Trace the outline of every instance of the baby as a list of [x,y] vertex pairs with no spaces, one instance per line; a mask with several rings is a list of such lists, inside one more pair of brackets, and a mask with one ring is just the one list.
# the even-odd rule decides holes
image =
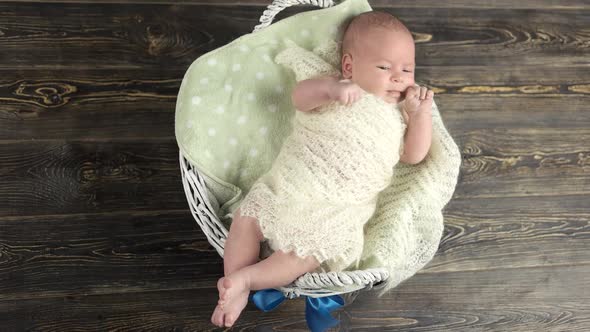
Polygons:
[[[328,268],[341,269],[349,265],[351,257],[358,257],[359,251],[344,253],[342,248],[362,248],[363,225],[374,213],[378,193],[389,184],[395,164],[399,161],[409,164],[417,164],[424,159],[430,148],[432,129],[432,116],[431,111],[434,92],[414,84],[414,43],[411,33],[399,20],[387,13],[372,11],[357,15],[346,28],[342,44],[341,75],[327,75],[299,81],[292,93],[292,101],[297,110],[293,132],[286,140],[270,171],[255,183],[234,215],[224,250],[224,277],[218,279],[219,301],[210,321],[217,326],[232,326],[248,302],[250,291],[285,286],[307,272],[317,271],[324,262],[329,262]],[[260,245],[267,238],[277,250],[268,258],[259,261]],[[343,239],[338,237],[340,229],[347,230],[352,237]],[[295,245],[301,243],[315,247],[313,251]],[[307,163],[307,168],[297,167],[298,162]],[[323,242],[318,244],[319,235]],[[315,237],[314,241],[304,242]]]

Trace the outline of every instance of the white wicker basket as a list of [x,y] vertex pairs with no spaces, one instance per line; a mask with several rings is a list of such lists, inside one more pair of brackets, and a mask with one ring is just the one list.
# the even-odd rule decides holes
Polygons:
[[[286,298],[291,299],[303,295],[316,298],[335,295],[340,295],[344,298],[346,305],[350,304],[361,290],[369,290],[384,282],[389,276],[385,268],[373,268],[368,270],[347,271],[323,273],[306,273],[287,286],[278,288]],[[204,180],[195,167],[180,153],[179,157],[183,185],[191,213],[209,240],[222,258],[223,250],[228,231],[216,214],[208,198],[208,192]],[[271,24],[276,14],[285,8],[298,4],[309,4],[321,7],[330,7],[334,5],[333,0],[275,0],[264,12],[260,18],[261,23],[254,28],[255,32]]]

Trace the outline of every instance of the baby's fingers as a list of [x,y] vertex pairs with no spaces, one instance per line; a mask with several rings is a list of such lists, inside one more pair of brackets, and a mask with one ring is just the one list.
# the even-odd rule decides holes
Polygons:
[[406,92],[406,99],[411,99],[415,98],[416,94],[417,94],[417,90],[413,87],[409,87]]
[[348,93],[350,94],[347,94],[346,106],[350,106],[353,102],[353,98],[354,98],[352,94]]
[[348,94],[348,99],[347,106],[351,106],[353,104],[359,99],[360,95],[359,93],[355,92],[350,92],[352,93]]
[[421,99],[421,100],[426,98],[426,96],[428,89],[425,87],[421,87],[420,90],[420,94],[419,99]]

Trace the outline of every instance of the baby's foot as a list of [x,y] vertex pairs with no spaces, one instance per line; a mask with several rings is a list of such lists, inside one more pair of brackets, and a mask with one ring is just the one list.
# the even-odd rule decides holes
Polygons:
[[218,303],[224,314],[224,323],[226,327],[232,326],[239,316],[247,304],[250,291],[248,282],[243,274],[235,273],[226,277],[220,278],[218,282],[219,296],[220,298]]
[[218,304],[215,309],[213,315],[212,313],[211,322],[215,325],[223,328],[225,319],[225,314],[223,311],[223,310],[219,304]]

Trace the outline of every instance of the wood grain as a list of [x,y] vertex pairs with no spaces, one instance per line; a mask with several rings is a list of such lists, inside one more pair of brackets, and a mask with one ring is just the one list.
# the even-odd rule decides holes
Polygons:
[[[87,4],[34,4],[8,5],[0,2],[0,11],[4,13],[2,20],[0,47],[4,50],[0,68],[27,70],[47,68],[131,68],[138,69],[148,67],[186,69],[192,60],[251,31],[257,24],[262,8],[251,6],[211,6],[153,5],[139,6],[121,3],[109,11],[107,5]],[[516,9],[426,8],[417,11],[411,8],[388,9],[379,8],[394,14],[404,21],[413,34],[417,44],[416,55],[419,66],[481,65],[526,66],[585,66],[590,33],[587,26],[590,10],[531,9]],[[300,8],[289,8],[280,16],[292,15],[305,10]],[[51,18],[59,15],[59,22]]]
[[[447,8],[474,8],[487,9],[491,8],[514,9],[522,8],[535,9],[588,9],[587,3],[583,0],[554,1],[552,0],[529,0],[516,2],[508,0],[497,0],[486,2],[475,0],[460,0],[443,2],[434,0],[423,0],[419,1],[405,0],[392,1],[386,0],[368,0],[372,8]],[[170,4],[170,1],[162,0],[10,0],[10,2],[45,3],[94,3],[107,4],[112,3],[119,4],[123,3],[132,4]],[[248,6],[252,5],[261,6],[267,6],[272,3],[272,0],[242,0],[234,2],[225,0],[175,0],[173,4],[184,5],[199,5],[234,6]],[[340,3],[342,1],[334,0],[334,3]],[[7,2],[6,0],[0,2]]]
[[[186,68],[200,56],[252,31],[268,1],[86,1],[0,1],[0,288],[0,331],[34,330],[134,330],[199,331],[218,330],[209,321],[217,300],[216,281],[222,276],[223,262],[193,219],[182,188],[174,130],[175,97]],[[581,331],[590,330],[590,126],[590,9],[585,1],[400,1],[372,0],[372,8],[391,12],[405,22],[416,38],[417,81],[432,88],[444,122],[464,157],[455,194],[444,210],[445,228],[437,254],[425,268],[380,299],[371,291],[364,292],[334,316],[342,321],[337,330],[404,331]],[[234,329],[244,330],[306,330],[303,298],[286,301],[276,310],[265,314],[249,303]],[[286,9],[277,19],[312,9],[309,5]]]

